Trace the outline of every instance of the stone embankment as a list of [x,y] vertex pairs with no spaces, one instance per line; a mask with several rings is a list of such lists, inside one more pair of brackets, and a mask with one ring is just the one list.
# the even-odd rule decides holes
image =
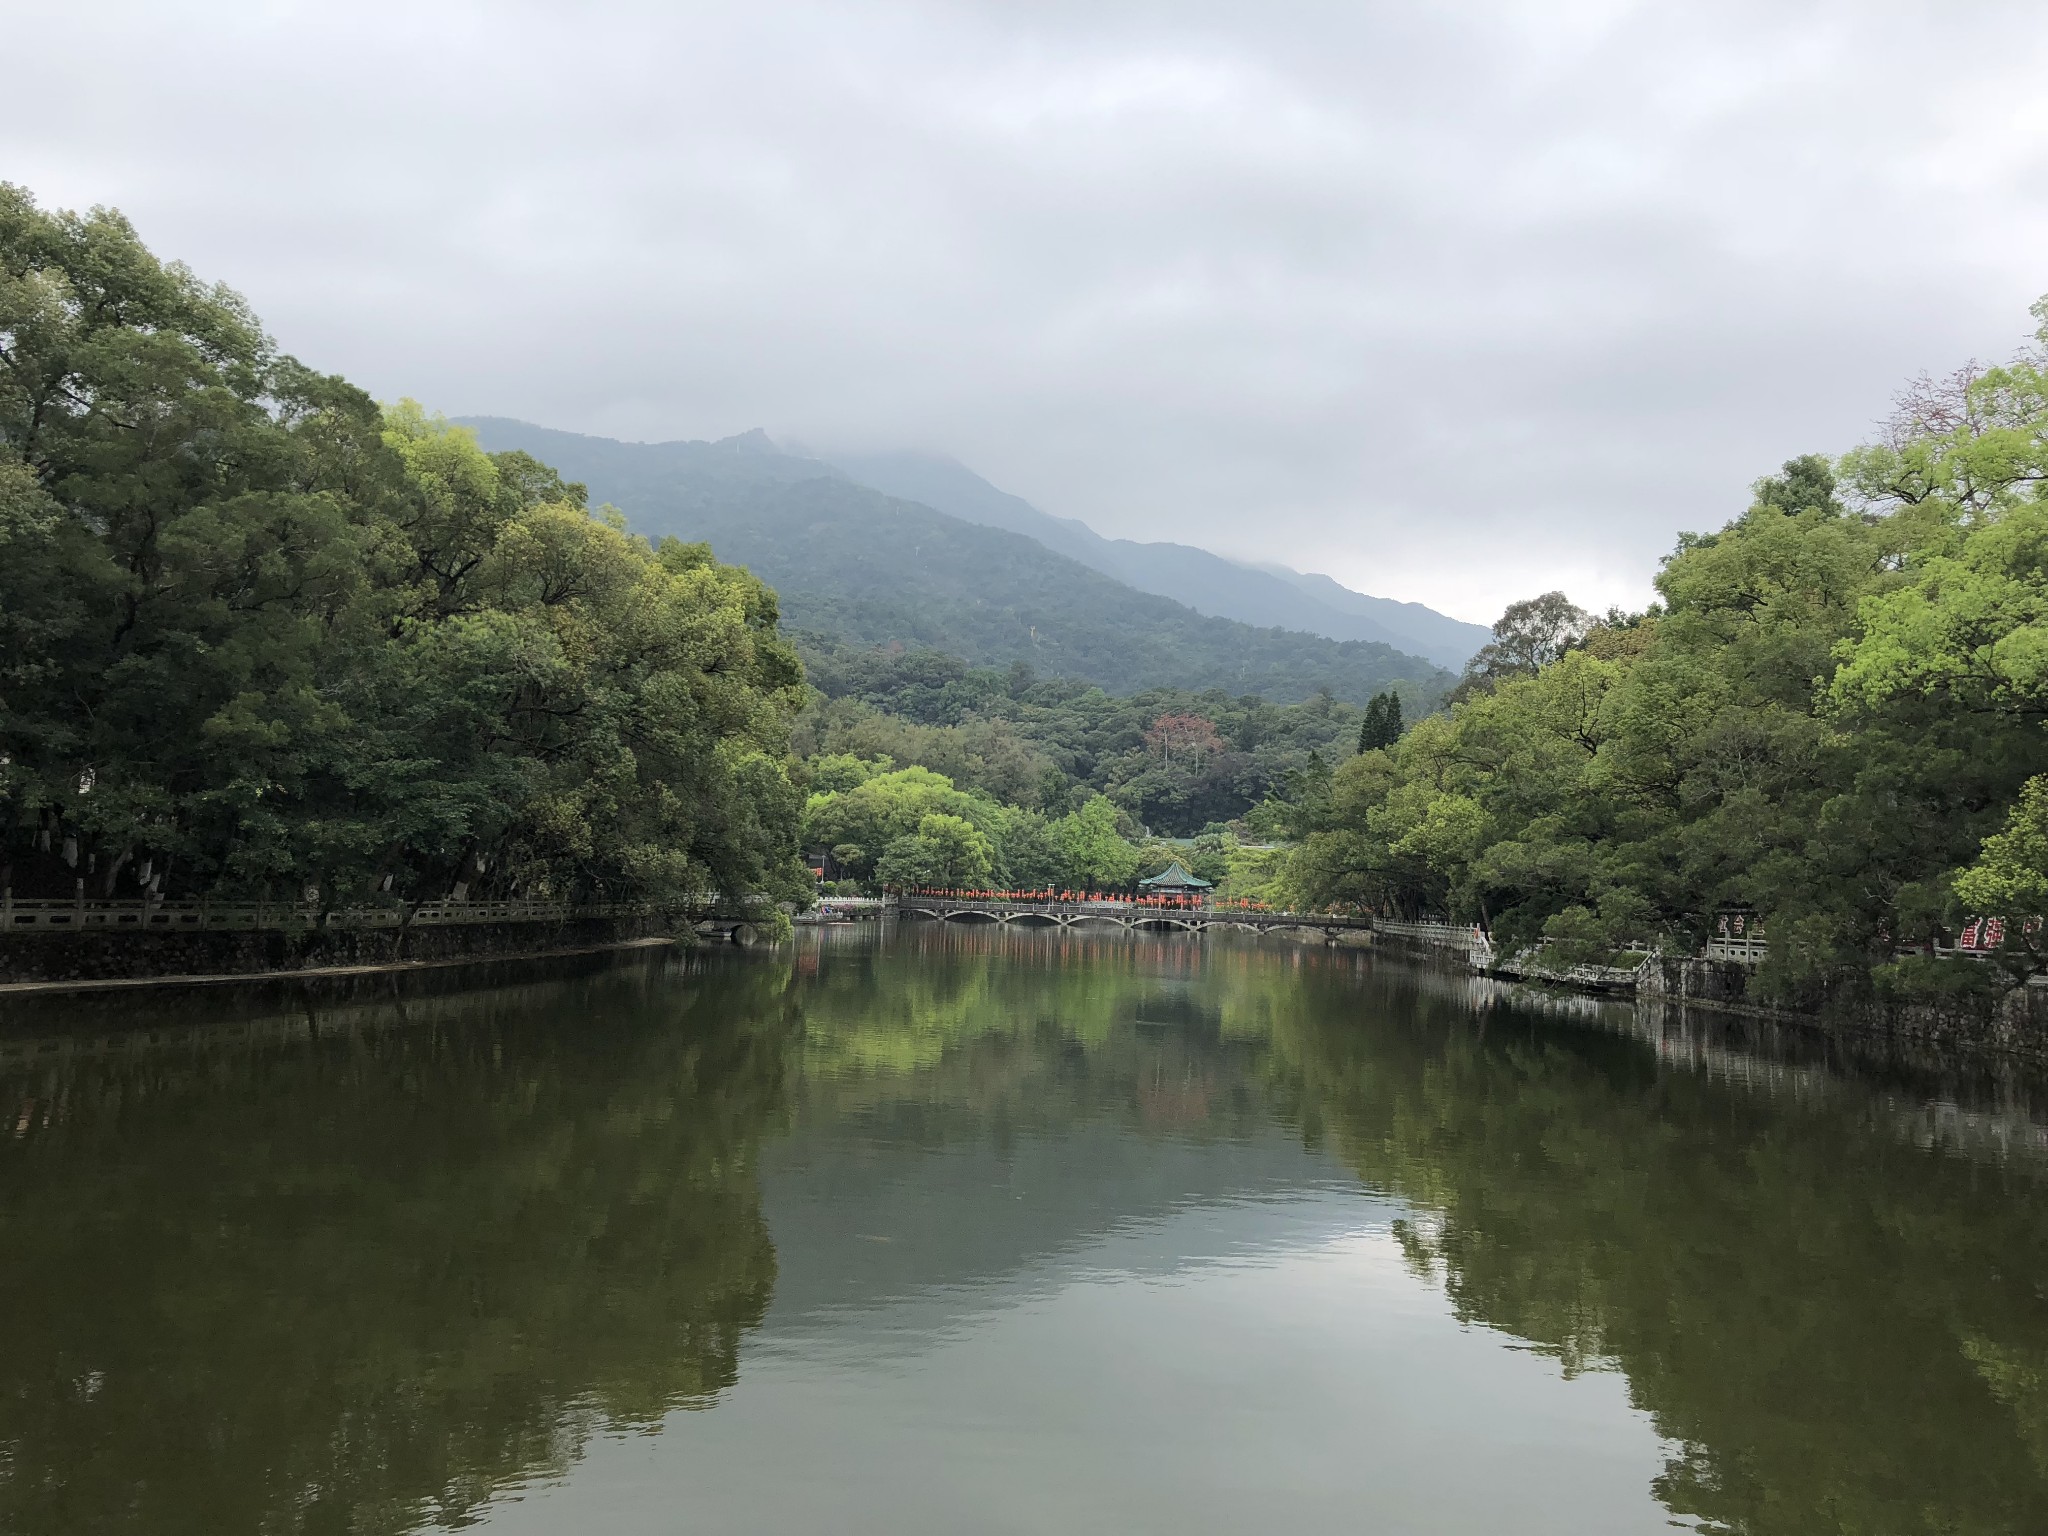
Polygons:
[[[1940,1048],[1997,1052],[2048,1061],[2048,978],[2039,978],[2031,985],[2013,986],[1994,996],[1962,996],[1947,1004],[1893,999],[1862,999],[1812,1010],[1786,1008],[1754,995],[1755,964],[1709,956],[1696,957],[1649,956],[1640,971],[1636,995],[1680,1006],[1730,1011],[1817,1028],[1838,1036],[1915,1041]],[[1959,965],[1988,964],[1968,958],[1944,962]]]
[[[1994,1052],[2048,1061],[2048,977],[1993,998],[1962,998],[1950,1004],[1863,999],[1815,1009],[1790,1009],[1755,993],[1757,969],[1769,952],[1763,941],[1718,941],[1696,956],[1668,956],[1648,948],[1636,966],[1545,966],[1541,947],[1502,955],[1477,926],[1381,921],[1375,937],[1379,943],[1436,955],[1483,975],[1640,999],[1650,1003],[1766,1019],[1843,1038],[1912,1042],[1940,1049]],[[1958,958],[1948,963],[1967,965],[1986,962]]]
[[583,952],[656,940],[693,939],[691,921],[641,906],[567,908],[535,903],[442,903],[407,914],[397,909],[323,914],[296,908],[178,907],[140,903],[9,903],[0,916],[0,986],[15,988],[246,977]]

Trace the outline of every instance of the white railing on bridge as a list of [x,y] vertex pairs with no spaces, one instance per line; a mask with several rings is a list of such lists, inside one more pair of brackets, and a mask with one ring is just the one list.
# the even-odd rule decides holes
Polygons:
[[1377,920],[1361,914],[1298,912],[1244,904],[1207,904],[1105,897],[1088,900],[1049,899],[1042,895],[990,896],[959,896],[909,891],[887,898],[900,909],[961,913],[980,912],[1003,916],[1024,915],[1113,917],[1125,921],[1180,920],[1267,926],[1307,926],[1371,928]]

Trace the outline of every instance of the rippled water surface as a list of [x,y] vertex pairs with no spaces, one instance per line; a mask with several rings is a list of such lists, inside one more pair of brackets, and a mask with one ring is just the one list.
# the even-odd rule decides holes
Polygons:
[[1056,935],[921,927],[812,934],[780,952],[712,953],[460,992],[312,1003],[153,1002],[141,1033],[95,1009],[0,1018],[0,1532],[745,1532],[1635,1532],[1680,1527],[1763,1533],[2048,1532],[2048,1161],[2029,1083],[1904,1064],[1848,1067],[1819,1050],[1573,1002],[1543,1003],[1361,952],[1227,939]]

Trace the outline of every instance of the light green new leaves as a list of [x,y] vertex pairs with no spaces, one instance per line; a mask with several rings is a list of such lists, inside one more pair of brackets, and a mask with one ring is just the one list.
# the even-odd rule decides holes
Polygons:
[[2029,780],[2009,816],[2004,830],[1985,839],[1979,859],[1955,879],[1956,894],[1974,912],[1998,914],[2037,914],[2048,910],[2048,775]]
[[1862,636],[1836,650],[1842,663],[1829,689],[1837,704],[1876,707],[1903,693],[1940,693],[1968,707],[2031,716],[2048,715],[2048,509],[2030,502],[1958,534],[1949,554],[1928,554],[1915,561],[1913,581],[1902,589],[1866,599],[1861,609]]
[[1050,823],[1047,835],[1062,860],[1061,877],[1068,886],[1093,889],[1117,889],[1128,883],[1135,876],[1140,856],[1139,850],[1120,835],[1115,807],[1107,798],[1097,796],[1073,812]]
[[[2035,496],[2048,477],[2048,374],[2039,353],[1981,373],[1969,368],[1941,381],[1923,379],[1907,391],[1886,441],[1854,450],[1841,461],[1842,478],[1868,503],[1925,509],[1905,520],[1925,539],[1933,540],[1943,522],[1956,527],[1995,517]],[[2034,305],[2044,348],[2048,346],[2048,306]]]

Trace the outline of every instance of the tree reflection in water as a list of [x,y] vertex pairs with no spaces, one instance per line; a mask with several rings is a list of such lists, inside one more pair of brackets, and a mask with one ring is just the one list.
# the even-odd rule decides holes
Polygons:
[[[946,1211],[962,1261],[1008,1265],[1143,1213],[1146,1150],[1294,1136],[1404,1203],[1401,1246],[1465,1319],[1519,1337],[1572,1371],[1615,1369],[1676,1450],[1655,1489],[1672,1513],[1741,1533],[2048,1530],[2048,1181],[2025,1107],[1990,1101],[1976,1121],[1953,1107],[1969,1085],[1841,1074],[1800,1055],[1660,1051],[1631,1035],[1626,1014],[1599,1025],[1547,1017],[1453,978],[1349,953],[1246,943],[912,929],[880,947],[830,936],[777,956],[721,957],[433,1000],[329,1010],[314,1041],[171,1045],[0,1067],[0,1306],[11,1323],[0,1359],[0,1527],[10,1531],[397,1531],[472,1518],[496,1490],[563,1470],[596,1431],[651,1426],[731,1385],[777,1276],[759,1173],[768,1147],[804,1147],[794,1178],[858,1135],[894,1155],[1115,1133],[1116,1156],[1047,1162],[1078,1188],[1033,1209],[1034,1232],[1020,1204],[964,1198]],[[852,1207],[877,1195],[843,1166],[820,1197]],[[876,1285],[971,1279],[875,1266]],[[844,1208],[833,1231],[877,1230]]]
[[2048,1172],[2036,1158],[1994,1161],[1916,1146],[1900,1130],[1914,1121],[1897,1095],[1808,1071],[1752,1072],[1750,1084],[1666,1065],[1637,1038],[1557,1023],[1510,1007],[1475,1011],[1472,990],[1408,973],[1367,982],[1372,1028],[1342,1023],[1360,984],[1333,967],[1308,978],[1275,1016],[1274,1063],[1306,1123],[1324,1126],[1362,1180],[1409,1200],[1416,1214],[1400,1231],[1412,1265],[1443,1282],[1460,1316],[1530,1340],[1572,1371],[1601,1366],[1625,1372],[1633,1400],[1681,1450],[1655,1488],[1667,1507],[1715,1529],[1753,1533],[2016,1532],[2048,1529]]
[[762,1317],[776,1269],[754,1179],[757,1141],[780,1110],[783,968],[771,963],[676,985],[644,970],[425,1002],[398,1019],[390,1008],[339,1010],[314,1044],[139,1052],[0,1076],[0,1110],[21,1133],[0,1151],[0,1314],[10,1319],[0,1363],[0,1526],[12,1532],[394,1532],[461,1522],[504,1483],[561,1469],[598,1427],[654,1424],[671,1409],[702,1404],[736,1378],[740,1337]]

